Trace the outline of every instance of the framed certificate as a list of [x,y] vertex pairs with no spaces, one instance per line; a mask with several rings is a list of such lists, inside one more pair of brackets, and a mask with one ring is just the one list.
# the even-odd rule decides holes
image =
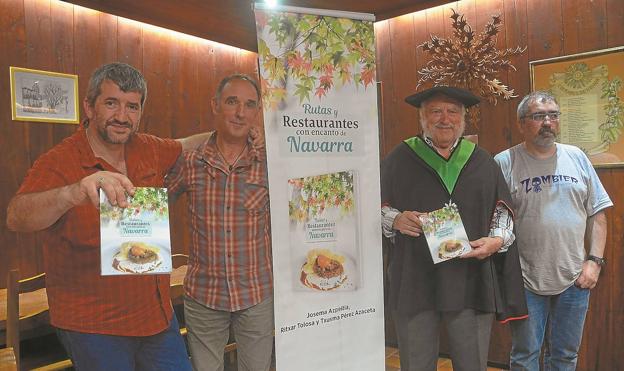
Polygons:
[[624,136],[622,132],[624,127],[624,46],[614,48],[530,62],[531,90],[545,90],[551,92],[558,100],[561,112],[559,142],[577,146],[585,152],[596,167],[624,166]]

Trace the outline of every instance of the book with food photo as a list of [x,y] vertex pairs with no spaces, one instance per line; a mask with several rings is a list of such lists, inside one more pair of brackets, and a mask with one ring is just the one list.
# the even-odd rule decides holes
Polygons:
[[355,202],[355,182],[353,170],[289,179],[288,184],[291,256],[294,272],[293,279],[295,290],[309,290],[321,292],[339,290],[355,290],[359,284],[358,221]]
[[422,223],[422,228],[427,241],[434,264],[458,257],[472,250],[457,205],[450,201],[443,208],[432,211],[424,215],[420,216]]
[[104,192],[100,191],[101,275],[150,274],[163,274],[172,272],[170,232],[168,209],[168,197],[166,188],[144,187],[137,187],[134,196],[128,196],[129,206],[125,209],[110,204]]

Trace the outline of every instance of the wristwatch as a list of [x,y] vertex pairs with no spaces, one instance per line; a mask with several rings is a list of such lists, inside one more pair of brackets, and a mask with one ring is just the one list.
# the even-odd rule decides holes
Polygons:
[[586,260],[590,260],[596,263],[600,266],[602,267],[606,265],[606,259],[601,257],[599,257],[592,255],[588,255]]

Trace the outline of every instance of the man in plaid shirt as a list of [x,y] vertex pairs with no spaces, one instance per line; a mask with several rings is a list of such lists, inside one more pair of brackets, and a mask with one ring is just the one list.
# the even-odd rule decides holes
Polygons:
[[246,75],[232,75],[221,80],[212,103],[212,110],[216,117],[216,131],[205,143],[195,150],[184,152],[165,180],[172,198],[187,192],[189,199],[188,208],[191,218],[192,243],[190,249],[189,269],[185,281],[185,318],[188,330],[188,340],[193,367],[197,370],[223,370],[223,350],[228,340],[230,326],[234,331],[238,353],[238,370],[264,371],[270,368],[273,339],[273,305],[269,202],[265,148],[252,141],[250,130],[260,115],[260,92],[256,82]]

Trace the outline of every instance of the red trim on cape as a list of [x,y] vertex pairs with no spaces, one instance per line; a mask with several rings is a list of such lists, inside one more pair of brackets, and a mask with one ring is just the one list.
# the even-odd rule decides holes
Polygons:
[[529,317],[528,314],[523,316],[517,317],[511,317],[501,321],[497,321],[500,322],[498,323],[505,324],[510,321],[520,320],[525,319]]

